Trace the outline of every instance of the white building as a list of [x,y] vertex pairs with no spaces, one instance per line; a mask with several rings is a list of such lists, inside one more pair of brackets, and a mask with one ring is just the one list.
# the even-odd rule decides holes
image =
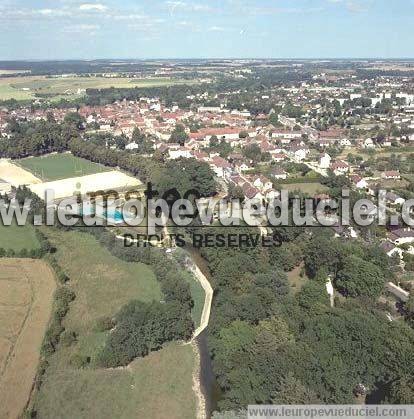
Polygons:
[[319,162],[319,167],[322,169],[329,169],[331,164],[331,160],[332,160],[329,154],[325,153],[320,157]]

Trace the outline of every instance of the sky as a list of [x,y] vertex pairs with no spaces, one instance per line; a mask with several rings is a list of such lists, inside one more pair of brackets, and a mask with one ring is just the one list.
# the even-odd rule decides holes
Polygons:
[[195,0],[43,0],[0,0],[0,60],[21,60],[123,58],[142,59],[157,58],[414,58],[414,0]]

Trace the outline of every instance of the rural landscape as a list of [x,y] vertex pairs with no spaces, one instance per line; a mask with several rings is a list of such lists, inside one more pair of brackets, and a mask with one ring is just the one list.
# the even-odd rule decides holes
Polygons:
[[414,109],[413,2],[354,0],[229,0],[134,2],[63,0],[0,0],[0,351],[0,419],[248,419],[369,417],[385,419],[414,417]]

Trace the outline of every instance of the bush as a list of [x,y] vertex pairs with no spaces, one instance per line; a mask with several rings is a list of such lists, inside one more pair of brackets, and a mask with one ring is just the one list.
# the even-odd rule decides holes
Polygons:
[[116,329],[111,333],[103,350],[99,355],[97,361],[99,366],[106,367],[116,367],[126,365],[131,362],[134,358],[146,356],[151,351],[160,349],[164,343],[175,340],[185,340],[191,337],[194,327],[189,311],[178,303],[172,303],[162,304],[158,302],[146,303],[138,301],[132,301],[121,309],[117,317],[117,322]]
[[103,332],[108,331],[114,328],[115,326],[115,322],[113,318],[105,316],[107,317],[102,317],[98,319],[96,323],[95,330],[98,332]]
[[70,302],[75,299],[75,294],[69,288],[65,287],[61,287],[56,290],[54,297],[54,307],[52,320],[46,333],[42,344],[41,353],[45,356],[52,355],[50,354],[54,353],[59,342],[61,335],[64,331],[64,328],[61,323],[68,311]]

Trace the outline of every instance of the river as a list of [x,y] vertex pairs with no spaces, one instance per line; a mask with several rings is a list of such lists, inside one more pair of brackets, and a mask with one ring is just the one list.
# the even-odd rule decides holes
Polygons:
[[[211,360],[208,348],[208,333],[205,329],[196,339],[200,355],[200,387],[205,399],[207,418],[210,418],[211,414],[217,408],[217,404],[221,396],[221,391],[214,374]],[[191,257],[193,263],[195,263],[206,278],[211,282],[211,275],[205,259],[201,255],[198,249],[191,246],[184,247]]]

